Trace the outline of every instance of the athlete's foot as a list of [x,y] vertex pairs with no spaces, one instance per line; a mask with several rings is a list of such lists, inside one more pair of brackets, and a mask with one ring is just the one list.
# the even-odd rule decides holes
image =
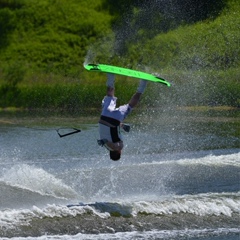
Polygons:
[[145,80],[140,80],[139,85],[137,89],[138,94],[139,93],[143,93],[145,90],[147,83],[147,81]]
[[115,76],[116,75],[112,74],[108,73],[107,75],[107,79],[106,86],[109,87],[114,88]]

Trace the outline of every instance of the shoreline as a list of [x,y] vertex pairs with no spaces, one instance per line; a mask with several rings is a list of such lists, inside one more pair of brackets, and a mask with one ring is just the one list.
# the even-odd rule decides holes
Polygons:
[[[163,110],[160,108],[141,108],[137,107],[131,115],[126,119],[126,122],[137,124],[147,124],[150,122],[154,123],[160,121],[164,124],[171,123],[178,123],[180,119],[186,122],[190,121],[191,122],[201,123],[206,122],[227,122],[240,123],[240,109],[235,107],[225,106],[207,107],[209,106],[188,106],[186,107],[178,107],[173,109]],[[36,125],[49,127],[54,126],[69,126],[85,124],[97,124],[100,116],[100,109],[84,109],[77,113],[70,113],[46,110],[48,111],[43,111],[43,109],[34,111],[21,109],[10,108],[2,110],[0,107],[0,125],[12,125],[18,126],[25,125],[32,126]],[[138,122],[140,118],[142,122]]]

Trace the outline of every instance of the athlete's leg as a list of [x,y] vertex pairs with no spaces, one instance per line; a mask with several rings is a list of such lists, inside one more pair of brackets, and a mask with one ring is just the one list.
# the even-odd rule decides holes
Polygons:
[[109,74],[108,72],[107,76],[107,80],[106,84],[107,88],[107,96],[109,96],[113,97],[114,95],[114,89],[115,75],[113,74]]
[[140,100],[140,96],[141,98],[142,93],[137,93],[139,92],[135,93],[132,97],[129,102],[129,106],[132,108],[134,108],[138,103]]
[[137,105],[140,100],[142,94],[145,90],[147,82],[146,80],[141,80],[137,89],[137,91],[132,97],[129,102],[130,107],[133,108]]

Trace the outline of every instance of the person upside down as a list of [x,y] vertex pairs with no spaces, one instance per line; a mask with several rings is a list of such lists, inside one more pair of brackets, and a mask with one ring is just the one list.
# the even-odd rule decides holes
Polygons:
[[115,75],[113,74],[107,74],[107,83],[106,81],[107,89],[107,94],[102,101],[102,109],[101,116],[99,122],[99,130],[100,140],[98,140],[98,145],[106,147],[109,151],[110,155],[110,159],[116,161],[121,158],[121,152],[123,148],[123,142],[120,130],[122,127],[126,132],[130,132],[130,126],[123,124],[123,120],[130,114],[133,108],[137,105],[140,100],[140,98],[144,91],[146,87],[147,81],[145,80],[140,80],[139,85],[136,92],[127,104],[120,106],[116,108],[117,97],[114,96],[115,87],[114,89]]

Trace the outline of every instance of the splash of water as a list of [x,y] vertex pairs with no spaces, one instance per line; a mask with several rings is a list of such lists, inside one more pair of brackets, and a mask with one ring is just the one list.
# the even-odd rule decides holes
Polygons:
[[58,179],[53,175],[47,172],[40,168],[38,168],[24,164],[20,165],[16,165],[11,168],[5,172],[1,180],[13,186],[39,193],[42,195],[48,195],[58,197],[67,198],[71,198],[77,195],[75,191],[68,186],[63,183],[62,180]]

